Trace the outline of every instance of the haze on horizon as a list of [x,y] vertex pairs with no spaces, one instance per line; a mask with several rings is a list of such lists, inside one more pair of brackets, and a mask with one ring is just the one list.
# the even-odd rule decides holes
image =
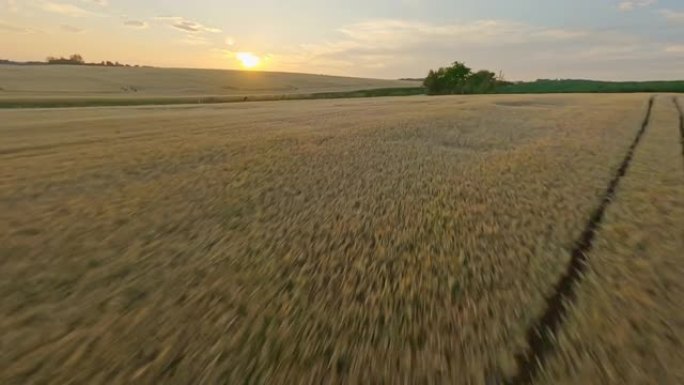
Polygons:
[[178,0],[154,0],[142,2],[134,0],[0,0],[0,59],[42,60],[46,57],[79,53],[89,61],[116,60],[124,63],[174,67],[184,67],[265,70],[382,78],[423,77],[428,69],[446,65],[455,60],[464,61],[471,67],[502,71],[510,80],[529,80],[539,78],[584,78],[610,80],[663,80],[684,78],[684,3],[678,0],[486,0],[480,1],[448,0],[380,0],[376,1],[274,0],[233,1],[201,0],[191,2]]

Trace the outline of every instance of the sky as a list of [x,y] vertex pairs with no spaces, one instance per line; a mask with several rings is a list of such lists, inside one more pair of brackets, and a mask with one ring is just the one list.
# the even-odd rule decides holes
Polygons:
[[475,69],[486,69],[503,74],[507,80],[531,80],[539,78],[574,78],[616,80],[655,80],[684,79],[684,0],[239,0],[0,0],[0,59],[43,60],[48,56],[67,56],[77,52],[90,62],[110,60],[124,63],[170,67],[265,70],[382,78],[424,77],[429,69],[460,61]]

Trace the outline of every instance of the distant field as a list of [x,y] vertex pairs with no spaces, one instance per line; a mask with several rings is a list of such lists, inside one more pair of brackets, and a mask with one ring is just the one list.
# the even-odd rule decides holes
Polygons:
[[306,98],[327,98],[343,96],[368,96],[358,91],[373,90],[386,95],[416,93],[415,89],[420,86],[421,82],[354,78],[304,74],[218,70],[152,68],[113,68],[90,66],[51,65],[0,65],[0,107],[36,107],[173,104],[213,103],[249,100],[272,100]]
[[[266,101],[355,98],[386,96],[412,96],[426,93],[421,80],[384,80],[287,73],[189,69],[109,67],[61,65],[0,65],[0,109],[21,108],[82,107],[206,104],[215,104],[252,101]],[[650,92],[671,93],[675,92],[684,93],[684,81],[624,82],[611,82],[584,80],[539,80],[532,82],[523,82],[500,87],[493,93],[500,94],[607,93],[639,93]]]
[[499,95],[290,101],[215,105],[0,111],[0,336],[0,384],[383,384],[682,384],[682,340],[684,336],[683,287],[684,177],[679,114],[670,95],[657,96],[651,107],[649,94],[621,95]]

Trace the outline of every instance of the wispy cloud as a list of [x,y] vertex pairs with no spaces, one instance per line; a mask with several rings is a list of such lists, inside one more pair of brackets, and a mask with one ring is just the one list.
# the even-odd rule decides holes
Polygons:
[[15,25],[7,23],[0,21],[0,31],[8,32],[13,33],[33,33],[38,32],[37,30],[30,28]]
[[84,32],[84,29],[74,26],[67,24],[64,24],[60,25],[60,30],[65,32],[74,33],[80,33]]
[[623,45],[619,44],[610,45],[602,44],[597,45],[584,49],[579,49],[570,53],[577,60],[601,61],[628,60],[641,56],[643,47],[640,45],[627,43]]
[[104,7],[109,5],[109,1],[107,0],[81,0],[81,2],[89,4],[93,4]]
[[663,48],[666,53],[678,55],[684,55],[684,45],[670,45]]
[[218,28],[207,26],[201,23],[181,17],[177,16],[162,16],[155,18],[166,23],[170,26],[174,28],[185,32],[192,33],[220,33],[223,31]]
[[[299,45],[295,47],[270,47],[273,65],[281,70],[294,71],[304,68],[313,72],[385,77],[391,74],[395,76],[419,76],[426,69],[445,65],[456,60],[464,61],[475,68],[488,68],[492,70],[505,70],[516,79],[551,76],[586,76],[593,73],[593,66],[605,72],[604,77],[613,78],[629,73],[637,73],[636,66],[642,66],[644,61],[667,57],[661,44],[626,32],[606,29],[582,29],[547,27],[507,20],[482,20],[463,23],[440,24],[427,22],[390,19],[381,19],[352,24],[338,29],[339,38]],[[625,71],[619,74],[609,72],[608,68],[616,68],[616,62]]]
[[[332,67],[339,71],[354,68],[379,68],[380,62],[400,64],[418,60],[431,63],[447,63],[460,53],[498,47],[510,47],[518,45],[549,44],[586,39],[591,32],[584,30],[537,27],[523,23],[501,20],[482,20],[466,23],[442,25],[413,21],[382,19],[367,21],[350,25],[339,29],[342,39],[321,43],[300,45],[296,50],[281,51],[275,55],[277,60],[287,62],[293,67],[305,65],[311,66]],[[444,56],[451,56],[451,59],[436,59]]]
[[122,23],[126,26],[130,28],[139,29],[145,29],[149,28],[149,24],[145,21],[139,20],[126,20]]
[[418,22],[384,19],[357,23],[338,30],[354,42],[369,43],[377,46],[388,47],[397,44],[401,46],[412,45],[426,41],[449,42],[457,41],[461,44],[486,44],[490,45],[513,44],[524,42],[573,39],[585,36],[588,32],[581,30],[537,27],[524,23],[501,20],[481,20],[468,23],[440,25]]
[[15,13],[19,12],[19,6],[16,0],[5,0],[4,3],[5,8],[10,12]]
[[657,3],[657,0],[632,0],[628,1],[623,1],[618,5],[618,9],[624,12],[627,12],[635,10],[639,8],[643,8],[651,6]]
[[683,12],[679,12],[665,9],[666,10],[661,10],[660,13],[665,19],[671,22],[678,23],[684,23],[684,10]]
[[38,4],[38,8],[46,12],[58,14],[65,16],[74,17],[83,17],[92,16],[96,15],[92,12],[75,5],[66,3],[61,3],[50,1],[43,1]]
[[205,37],[201,35],[195,35],[192,34],[188,35],[182,39],[178,40],[178,42],[184,45],[195,46],[208,46],[212,45],[212,42],[210,41]]

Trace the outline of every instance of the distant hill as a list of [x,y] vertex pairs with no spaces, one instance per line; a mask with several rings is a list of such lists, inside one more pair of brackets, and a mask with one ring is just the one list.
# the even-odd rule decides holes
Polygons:
[[46,98],[95,97],[118,98],[150,97],[161,98],[186,97],[217,97],[259,95],[284,95],[335,92],[346,92],[363,90],[419,87],[420,83],[412,81],[386,80],[289,73],[223,70],[116,67],[78,65],[1,65],[0,70],[0,98]]
[[684,81],[646,81],[642,82],[630,81],[618,82],[600,81],[576,79],[562,79],[558,80],[546,79],[542,79],[532,82],[522,82],[514,83],[498,88],[495,93],[623,93],[646,92],[672,92],[679,93],[684,92]]

